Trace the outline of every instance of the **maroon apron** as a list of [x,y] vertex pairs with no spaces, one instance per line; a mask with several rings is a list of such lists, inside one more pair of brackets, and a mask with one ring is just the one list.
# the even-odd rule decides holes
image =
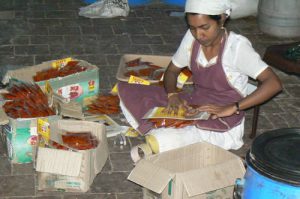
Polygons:
[[[226,39],[223,39],[221,45],[218,55],[217,60],[215,64],[205,68],[198,64],[196,60],[201,45],[195,40],[193,44],[193,48],[191,56],[191,69],[193,76],[194,90],[190,93],[182,92],[178,95],[190,105],[216,104],[219,105],[228,105],[241,100],[243,97],[228,81],[222,66],[222,57]],[[143,134],[145,134],[150,130],[154,128],[151,122],[142,118],[152,108],[160,106],[167,106],[168,102],[167,95],[163,87],[153,85],[149,86],[133,84],[129,84],[121,81],[118,85],[119,96],[124,105],[139,124],[137,130]],[[201,120],[197,120],[195,124],[199,129],[211,130],[218,132],[225,132],[240,124],[244,116],[244,112],[240,110],[240,114],[234,114],[231,116],[215,119]]]

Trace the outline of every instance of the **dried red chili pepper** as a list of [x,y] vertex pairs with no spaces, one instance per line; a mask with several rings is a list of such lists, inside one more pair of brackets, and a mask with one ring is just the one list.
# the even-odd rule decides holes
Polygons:
[[37,72],[33,77],[34,82],[43,81],[50,79],[58,77],[62,77],[67,76],[72,74],[81,72],[87,70],[87,67],[79,65],[79,61],[69,61],[66,65],[60,68],[51,68]]
[[9,117],[16,118],[24,118],[43,117],[51,115],[55,115],[54,110],[48,106],[48,100],[46,95],[42,91],[39,86],[35,84],[23,83],[18,83],[8,88],[8,93],[4,95],[3,94],[4,98],[12,101],[7,101],[3,106],[4,110]]
[[64,144],[74,149],[83,150],[85,150],[92,149],[97,147],[99,143],[96,137],[89,132],[67,132],[61,136]]
[[120,108],[119,105],[120,101],[118,96],[116,96],[108,94],[109,95],[98,95],[96,99],[93,101],[94,102],[86,107],[88,107],[87,112],[93,114],[115,114],[120,112]]

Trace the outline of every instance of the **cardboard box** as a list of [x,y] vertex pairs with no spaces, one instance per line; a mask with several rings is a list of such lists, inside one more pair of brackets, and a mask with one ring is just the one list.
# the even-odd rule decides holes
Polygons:
[[[130,77],[126,77],[125,74],[127,72],[127,68],[126,63],[135,59],[141,58],[141,61],[146,62],[150,62],[156,65],[166,69],[169,64],[171,60],[171,57],[169,56],[164,56],[150,55],[132,54],[126,54],[121,57],[117,74],[116,78],[120,81],[123,81],[128,82],[129,78]],[[160,81],[158,80],[147,80],[151,83],[157,83]],[[192,84],[192,80],[190,79],[184,84]]]
[[78,132],[92,132],[92,134],[96,136],[99,141],[97,148],[88,150],[77,150],[70,151],[39,147],[37,153],[37,160],[36,169],[38,172],[38,190],[55,191],[60,190],[72,192],[87,192],[95,177],[102,169],[108,157],[108,145],[106,137],[105,125],[93,122],[70,120],[59,120],[50,124],[50,139],[58,143],[62,143],[61,136],[60,136],[63,131]]
[[[91,103],[91,101],[99,92],[99,71],[98,67],[87,62],[82,60],[75,60],[80,62],[78,63],[83,66],[87,66],[88,68],[87,70],[79,73],[72,74],[68,76],[63,77],[59,77],[48,80],[48,81],[55,92],[62,95],[64,98],[75,99],[76,102],[78,102],[85,107],[87,104]],[[33,76],[38,72],[42,70],[48,69],[52,67],[52,63],[56,60],[51,60],[53,61],[48,61],[41,64],[25,67],[20,69],[12,70],[7,71],[2,81],[3,84],[7,84],[11,80],[19,80],[27,82],[33,82]],[[44,89],[46,81],[39,81],[41,82],[34,82]],[[71,93],[76,93],[76,95],[72,95]]]
[[234,184],[236,179],[244,177],[245,169],[242,160],[237,156],[221,148],[211,144],[203,142],[194,144],[184,147],[168,151],[155,155],[146,157],[146,158],[139,161],[128,177],[128,179],[150,190],[144,190],[144,199],[195,199],[218,198],[232,198]]
[[[2,125],[2,137],[5,138],[4,144],[6,145],[8,153],[9,160],[13,163],[18,163],[20,164],[25,163],[29,163],[33,161],[33,154],[36,146],[37,134],[37,118],[31,118],[21,119],[23,118],[14,119],[7,116],[2,108],[0,110],[0,125]],[[48,120],[49,121],[54,121],[59,119],[62,117],[55,115],[47,117],[40,117]]]

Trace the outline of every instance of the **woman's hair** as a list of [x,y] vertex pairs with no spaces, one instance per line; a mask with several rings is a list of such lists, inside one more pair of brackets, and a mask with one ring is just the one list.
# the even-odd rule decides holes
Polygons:
[[[222,15],[207,15],[208,17],[214,20],[218,23],[220,22],[222,17],[220,16]],[[187,16],[188,14],[193,15],[197,15],[200,13],[186,13],[185,16],[185,21],[188,22],[187,20]]]
[[218,22],[221,20],[221,15],[208,15],[210,18]]

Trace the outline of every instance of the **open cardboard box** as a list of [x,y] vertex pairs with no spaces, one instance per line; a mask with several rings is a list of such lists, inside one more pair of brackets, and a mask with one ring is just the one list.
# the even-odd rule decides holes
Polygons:
[[[75,61],[79,61],[80,66],[86,66],[88,69],[79,73],[72,74],[64,77],[60,77],[54,78],[47,80],[50,84],[54,91],[59,94],[66,98],[74,100],[79,103],[85,107],[87,105],[91,103],[91,102],[99,92],[99,71],[98,67],[87,62],[83,60],[79,60],[73,59]],[[53,61],[48,61],[37,65],[31,66],[27,66],[19,69],[7,71],[2,81],[3,84],[8,84],[10,80],[19,80],[27,82],[34,82],[33,77],[37,72],[51,68],[53,62],[58,60],[51,60]],[[47,81],[41,81],[35,82],[44,90],[45,85]]]
[[37,132],[37,119],[42,118],[49,121],[55,121],[61,118],[61,116],[54,115],[46,117],[30,118],[19,118],[15,119],[7,116],[1,106],[0,108],[0,124],[2,127],[2,140],[5,144],[7,148],[8,156],[11,163],[16,163],[20,164],[25,163],[29,163],[33,162],[33,154],[35,150],[36,146]]
[[34,155],[36,147],[38,122],[37,123],[38,119],[42,119],[51,122],[61,119],[62,115],[79,119],[83,118],[82,108],[80,104],[72,100],[67,103],[62,103],[58,100],[52,96],[49,100],[58,104],[60,106],[55,106],[56,111],[59,112],[59,115],[52,115],[47,117],[25,118],[12,118],[8,116],[5,112],[2,107],[6,101],[2,97],[1,93],[7,93],[7,90],[2,89],[0,92],[0,98],[1,103],[0,108],[0,124],[2,129],[1,136],[1,140],[6,146],[9,158],[12,163],[16,163],[20,164],[25,163],[30,163],[34,161]]
[[144,199],[154,199],[158,198],[165,199],[190,199],[223,198],[231,198],[233,193],[233,187],[237,178],[241,178],[244,176],[245,170],[242,160],[237,156],[228,151],[214,145],[203,142],[194,144],[184,147],[168,151],[148,157],[139,161],[128,177],[128,179],[144,187]]
[[[171,60],[171,57],[169,56],[148,55],[135,54],[124,54],[121,58],[120,60],[119,67],[118,69],[116,78],[120,81],[128,82],[129,78],[130,77],[125,76],[126,71],[127,73],[127,68],[126,63],[135,59],[140,58],[141,58],[141,61],[146,62],[150,62],[156,65],[166,69],[169,64]],[[151,83],[158,83],[159,81],[160,80],[155,80],[147,79],[147,77],[144,78],[149,81]],[[186,84],[192,84],[192,82],[191,78],[187,80]]]
[[96,148],[88,150],[76,150],[70,151],[48,148],[38,147],[37,154],[36,169],[38,172],[38,190],[53,191],[62,190],[72,192],[87,192],[97,174],[101,171],[108,157],[108,145],[106,137],[105,125],[93,122],[72,120],[59,120],[50,124],[50,139],[58,143],[62,143],[61,137],[62,131],[77,132],[90,132],[97,137],[99,143]]

